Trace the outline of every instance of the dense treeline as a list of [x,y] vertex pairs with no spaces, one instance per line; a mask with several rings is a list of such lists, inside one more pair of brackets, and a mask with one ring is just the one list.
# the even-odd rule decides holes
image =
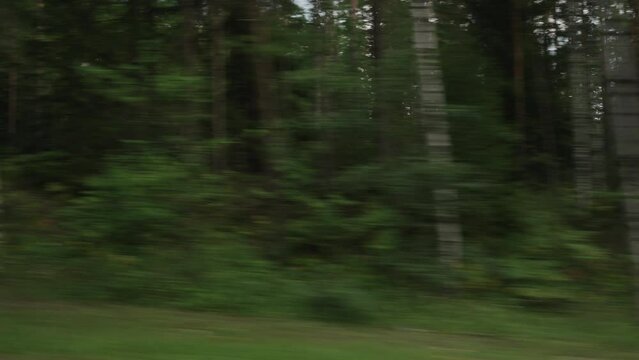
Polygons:
[[284,311],[341,312],[339,317],[373,313],[376,306],[426,294],[492,296],[545,306],[614,299],[621,304],[632,299],[632,242],[638,233],[633,196],[637,162],[637,60],[635,3],[590,1],[460,0],[418,1],[390,0],[313,0],[303,4],[288,0],[19,0],[0,4],[0,50],[2,163],[0,277],[7,286],[37,289],[58,295],[242,311]]

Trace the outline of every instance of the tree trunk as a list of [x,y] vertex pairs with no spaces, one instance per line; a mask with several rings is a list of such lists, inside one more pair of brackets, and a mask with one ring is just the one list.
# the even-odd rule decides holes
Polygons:
[[324,77],[327,67],[334,59],[334,50],[332,46],[333,40],[333,25],[334,20],[332,14],[332,7],[323,0],[313,0],[312,17],[312,21],[316,28],[315,57],[315,68],[318,73],[316,77],[314,96],[314,110],[315,116],[318,122],[319,128],[322,128],[321,121],[325,111],[325,104],[326,100],[324,92]]
[[[358,65],[358,57],[360,52],[358,46],[360,43],[360,35],[358,33],[358,27],[359,19],[358,14],[359,0],[351,0],[350,8],[348,14],[349,14],[349,18],[347,22],[348,40],[348,57],[350,66],[353,71],[357,71]],[[361,38],[365,38],[363,35]]]
[[639,319],[639,140],[639,121],[639,77],[636,48],[633,38],[631,19],[617,14],[607,16],[605,25],[604,50],[606,73],[606,114],[612,142],[620,188],[624,196],[623,203],[626,237],[634,268],[636,314]]
[[549,74],[547,60],[547,55],[543,55],[544,59],[538,59],[534,65],[535,70],[538,75],[532,80],[536,90],[535,96],[538,100],[540,127],[543,135],[541,140],[541,144],[544,155],[549,159],[544,165],[544,175],[546,183],[552,186],[559,184],[560,172],[558,160],[557,137],[556,125],[557,121],[555,108],[553,99],[554,95],[551,84],[549,84],[548,76]]
[[385,161],[391,158],[391,147],[389,141],[389,135],[390,131],[387,116],[384,110],[384,101],[381,94],[383,86],[381,63],[383,55],[382,22],[382,11],[383,7],[382,0],[372,0],[371,5],[372,20],[371,29],[371,53],[373,61],[373,105],[372,116],[378,130],[379,148],[380,158]]
[[527,130],[526,90],[525,65],[524,31],[522,0],[512,0],[513,8],[512,6],[511,22],[513,41],[513,88],[514,104],[513,102],[515,122],[523,137],[523,143],[522,155],[524,163],[528,151]]
[[127,17],[126,21],[128,26],[127,46],[127,50],[128,62],[133,63],[137,61],[138,55],[138,42],[140,39],[140,5],[138,0],[128,0],[127,3]]
[[[559,184],[561,171],[560,166],[557,136],[557,116],[555,94],[551,81],[553,60],[549,53],[544,52],[538,60],[534,62],[535,71],[537,75],[533,80],[536,90],[535,98],[538,99],[538,105],[539,117],[541,121],[542,137],[541,142],[543,151],[548,160],[545,166],[545,182],[551,186],[555,186]],[[549,49],[551,46],[550,30],[553,25],[548,22],[544,22],[543,31],[544,31],[543,44],[543,49]],[[554,11],[548,11],[545,16],[549,18]]]
[[[225,39],[225,30],[224,26],[226,15],[220,0],[208,0],[211,31],[210,49],[211,63],[211,89],[212,93],[211,102],[211,124],[212,138],[219,141],[224,141],[227,136],[227,119],[226,88],[227,84],[226,73],[226,53],[224,41]],[[217,144],[212,155],[212,164],[214,169],[219,170],[225,170],[227,166],[226,144]]]
[[[197,12],[195,0],[180,0],[180,8],[182,16],[182,56],[184,72],[186,76],[195,76],[198,72],[197,39],[197,34],[196,30],[197,22]],[[184,113],[182,116],[184,123],[180,126],[185,139],[192,140],[196,138],[198,131],[197,114],[198,112],[193,98],[197,96],[193,88],[186,89],[187,96],[183,99]]]
[[[420,94],[421,106],[419,113],[426,128],[425,142],[428,152],[429,161],[434,164],[445,166],[449,165],[453,162],[451,154],[451,144],[446,109],[444,87],[439,57],[437,30],[435,20],[436,16],[433,0],[412,0],[411,10],[414,24],[414,39],[421,86]],[[463,238],[458,215],[457,202],[458,193],[453,187],[441,187],[434,189],[434,195],[436,218],[436,228],[441,258],[444,264],[452,267],[461,265],[463,254]]]
[[[333,2],[325,0],[313,0],[312,19],[315,29],[315,66],[316,76],[314,94],[314,114],[319,142],[324,146],[319,161],[320,172],[324,187],[329,186],[335,166],[335,139],[333,127],[329,115],[333,109],[331,95],[330,79],[338,55],[335,10]],[[349,62],[353,60],[351,49],[353,48],[351,36],[349,47]]]
[[[602,37],[602,25],[594,26],[590,23],[590,29],[586,41],[587,47],[588,75],[590,102],[592,106],[591,110],[593,115],[593,120],[591,132],[591,148],[593,172],[593,191],[602,191],[606,189],[608,180],[606,138],[606,128],[604,118],[604,76],[606,67],[602,60],[604,51]],[[586,5],[588,9],[594,9],[591,13],[597,14],[600,0],[587,0]]]
[[254,55],[255,76],[256,90],[256,103],[262,128],[267,132],[264,138],[265,155],[262,159],[262,169],[268,172],[274,172],[278,152],[278,148],[282,146],[276,116],[275,97],[276,87],[275,70],[272,56],[268,52],[265,45],[267,45],[272,41],[270,25],[266,18],[270,10],[265,10],[262,13],[256,0],[252,0],[249,9],[251,16],[251,33],[253,37],[255,54]]
[[180,6],[183,19],[182,42],[183,59],[185,67],[189,72],[196,68],[197,62],[197,56],[196,47],[197,43],[196,22],[196,16],[197,16],[195,0],[180,0]]
[[8,124],[7,129],[11,142],[15,140],[14,138],[17,132],[17,109],[18,93],[17,89],[18,85],[18,73],[17,66],[13,65],[9,68],[8,79],[8,107],[7,112]]
[[353,22],[353,24],[356,24],[357,20],[357,13],[359,5],[359,1],[357,0],[351,0],[351,9],[350,11],[351,15],[351,19]]
[[571,42],[569,62],[569,70],[571,95],[571,113],[573,136],[574,182],[578,200],[582,206],[588,207],[592,202],[593,182],[592,140],[591,136],[594,124],[589,84],[589,69],[587,57],[586,40],[582,5],[577,2],[569,2],[569,9],[571,36]]
[[3,166],[2,159],[0,156],[0,256],[2,256],[4,251],[5,233],[5,206],[4,202],[3,171]]

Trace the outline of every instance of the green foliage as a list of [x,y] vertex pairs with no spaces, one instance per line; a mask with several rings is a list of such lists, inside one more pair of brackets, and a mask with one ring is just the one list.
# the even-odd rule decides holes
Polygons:
[[135,156],[125,155],[112,159],[104,174],[87,180],[84,194],[71,202],[64,212],[63,217],[68,230],[78,237],[75,241],[84,242],[91,246],[103,244],[149,245],[167,243],[179,244],[184,242],[186,237],[190,237],[194,234],[183,232],[191,218],[180,215],[189,212],[197,212],[207,196],[215,196],[215,189],[208,188],[207,179],[202,177],[177,161],[161,155],[148,153]]
[[426,307],[411,307],[410,318],[422,322],[401,328],[374,328],[335,326],[310,322],[250,317],[246,318],[122,306],[87,306],[34,303],[18,304],[4,304],[0,310],[0,352],[4,358],[16,357],[28,360],[55,357],[70,359],[86,357],[95,358],[116,357],[123,360],[166,360],[185,358],[196,360],[218,360],[232,358],[251,360],[290,360],[303,358],[309,360],[402,359],[406,360],[439,359],[473,360],[490,359],[533,360],[543,358],[612,358],[622,360],[636,359],[639,349],[636,339],[639,334],[636,327],[619,313],[612,314],[595,311],[579,316],[560,316],[556,314],[528,314],[510,309],[471,302],[449,301],[443,304],[429,301]]
[[[12,116],[18,131],[0,125],[4,211],[0,226],[0,277],[10,284],[62,296],[250,314],[288,314],[351,323],[373,322],[398,299],[419,299],[426,294],[507,297],[521,304],[554,307],[602,299],[596,295],[621,298],[629,293],[628,265],[619,240],[618,198],[602,196],[590,209],[580,209],[563,186],[572,180],[570,166],[573,141],[567,118],[570,93],[566,78],[568,64],[565,47],[556,55],[549,50],[563,34],[563,2],[543,1],[524,9],[526,70],[526,124],[514,118],[513,44],[510,3],[504,1],[438,0],[440,48],[429,55],[440,58],[445,97],[433,96],[450,123],[452,163],[433,164],[423,140],[431,119],[420,115],[419,79],[408,0],[361,1],[358,12],[350,12],[351,1],[315,1],[307,14],[290,1],[16,1],[0,4],[0,55],[0,76],[6,80],[17,73],[17,83],[0,89],[0,106],[10,111],[0,113],[2,125]],[[464,262],[454,269],[441,262],[436,227],[438,220],[432,189],[458,189],[458,208],[464,236]]]
[[86,179],[78,196],[57,196],[59,203],[40,203],[22,190],[7,199],[12,216],[14,245],[5,249],[4,275],[27,268],[22,278],[37,283],[41,281],[58,284],[60,295],[75,297],[241,313],[291,313],[333,321],[360,323],[373,321],[383,301],[381,294],[437,293],[453,282],[475,294],[505,295],[532,305],[556,306],[585,300],[600,301],[597,296],[584,296],[593,289],[614,295],[623,277],[610,277],[613,261],[608,253],[593,243],[593,233],[572,228],[569,200],[553,194],[530,194],[523,190],[507,192],[495,185],[464,187],[464,219],[474,214],[466,229],[483,228],[468,235],[465,266],[454,274],[440,265],[433,227],[424,226],[425,214],[432,213],[431,189],[438,183],[468,176],[462,171],[441,177],[442,170],[422,161],[411,160],[387,166],[368,165],[344,171],[329,187],[322,187],[315,170],[298,162],[280,163],[278,181],[267,186],[239,174],[211,175],[202,165],[187,162],[149,145],[131,144],[126,150],[105,160],[104,172]]
[[[470,286],[490,285],[486,288],[503,289],[507,293],[530,304],[547,305],[564,305],[568,302],[577,302],[587,299],[594,300],[608,292],[612,293],[616,285],[607,283],[600,275],[609,272],[613,259],[609,253],[594,242],[594,233],[577,229],[570,225],[575,215],[566,211],[570,206],[570,200],[557,194],[537,194],[534,198],[526,193],[510,193],[509,199],[513,202],[508,208],[509,214],[500,220],[511,224],[512,229],[503,241],[495,242],[484,248],[481,254],[474,254],[478,260],[469,269],[482,275],[469,273]],[[597,293],[592,293],[596,287]]]

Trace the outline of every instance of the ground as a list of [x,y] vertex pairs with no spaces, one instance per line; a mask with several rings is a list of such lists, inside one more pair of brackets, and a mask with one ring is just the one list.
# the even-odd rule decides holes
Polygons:
[[504,327],[505,321],[495,318],[495,325],[502,330],[464,333],[463,329],[488,329],[492,320],[484,319],[484,324],[472,323],[472,318],[458,321],[459,327],[452,326],[448,328],[433,320],[433,330],[422,324],[418,327],[329,325],[322,323],[261,318],[233,317],[201,313],[106,305],[96,306],[20,302],[16,303],[0,303],[0,360],[96,360],[107,359],[130,360],[332,360],[396,360],[539,359],[573,360],[602,359],[639,359],[639,340],[637,328],[632,325],[603,320],[579,322],[554,315],[527,315],[511,322],[512,332]]

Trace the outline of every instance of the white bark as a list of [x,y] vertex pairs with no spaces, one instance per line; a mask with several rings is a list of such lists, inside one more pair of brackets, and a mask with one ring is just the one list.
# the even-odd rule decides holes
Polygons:
[[[417,54],[417,61],[421,87],[420,92],[420,98],[421,102],[419,112],[426,130],[425,139],[429,161],[434,164],[447,165],[452,163],[450,134],[446,110],[445,92],[439,58],[439,48],[436,24],[437,20],[433,0],[412,0],[411,9],[414,26],[414,44]],[[455,188],[442,187],[434,190],[434,196],[436,219],[436,229],[439,245],[441,259],[446,265],[453,266],[461,264],[463,256],[463,238],[458,214],[457,203],[458,194]]]
[[639,315],[639,119],[639,75],[636,51],[637,47],[633,40],[631,17],[629,10],[626,15],[621,15],[617,12],[606,17],[604,44],[607,105],[606,114],[610,129],[617,166],[619,186],[624,196],[624,211],[626,227],[626,238],[634,266],[635,286],[635,303],[638,317]]

